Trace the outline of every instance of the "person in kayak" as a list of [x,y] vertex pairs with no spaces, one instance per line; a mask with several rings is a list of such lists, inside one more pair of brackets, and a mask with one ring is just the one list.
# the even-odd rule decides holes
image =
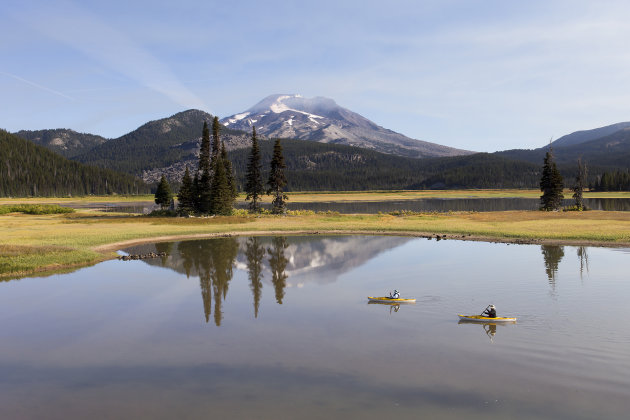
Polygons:
[[394,299],[398,299],[400,298],[400,294],[395,288],[393,295],[390,291],[390,295],[389,298]]
[[496,309],[494,305],[491,304],[490,306],[489,304],[483,312],[482,315],[486,316],[490,318],[495,318],[497,317],[496,313]]

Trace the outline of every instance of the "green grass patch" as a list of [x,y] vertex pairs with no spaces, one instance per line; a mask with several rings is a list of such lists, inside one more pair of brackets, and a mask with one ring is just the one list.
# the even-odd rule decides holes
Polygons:
[[22,276],[33,273],[44,271],[52,271],[73,266],[86,265],[104,259],[103,255],[87,249],[79,249],[56,246],[30,246],[8,245],[0,245],[0,279],[5,278],[13,278]]
[[75,212],[75,210],[68,207],[64,207],[54,204],[9,204],[7,205],[0,205],[0,215],[12,213],[21,213],[34,215],[57,214],[66,214]]

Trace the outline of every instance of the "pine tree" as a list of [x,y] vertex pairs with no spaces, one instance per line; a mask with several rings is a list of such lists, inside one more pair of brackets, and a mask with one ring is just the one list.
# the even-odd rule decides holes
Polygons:
[[173,195],[169,184],[165,177],[166,176],[162,176],[157,188],[155,195],[155,203],[159,205],[163,211],[168,208],[171,203]]
[[212,214],[223,215],[230,215],[233,209],[232,206],[233,201],[231,192],[228,185],[228,180],[225,171],[225,167],[223,163],[221,155],[219,154],[215,163],[215,170],[212,178],[211,193],[211,206],[210,211]]
[[200,207],[199,186],[199,178],[198,173],[195,173],[195,175],[193,179],[192,192],[192,197],[193,207],[195,212],[198,213],[200,212]]
[[220,125],[218,117],[215,116],[213,120],[212,129],[212,145],[211,158],[210,162],[211,170],[214,170],[217,158],[220,152],[220,145],[221,147],[220,138]]
[[210,172],[208,168],[204,168],[198,183],[198,212],[202,214],[207,214],[211,212],[213,199],[212,194],[212,177]]
[[233,169],[232,164],[228,157],[226,148],[224,142],[221,142],[221,159],[222,159],[226,175],[228,188],[231,194],[231,201],[230,205],[232,206],[238,195],[237,187]]
[[206,169],[210,172],[210,157],[211,153],[210,146],[210,134],[207,122],[205,120],[202,131],[202,140],[200,149],[199,160],[199,165],[198,170],[201,174]]
[[252,134],[252,146],[248,162],[245,183],[246,200],[252,200],[249,206],[250,211],[255,212],[259,212],[261,208],[259,201],[261,196],[264,192],[262,181],[262,173],[261,158],[255,127],[253,127]]
[[583,191],[585,187],[587,178],[587,170],[586,165],[582,163],[581,159],[578,159],[578,172],[576,178],[576,184],[573,189],[574,193],[573,198],[575,201],[575,206],[577,210],[581,211],[585,209],[583,201]]
[[211,204],[211,171],[212,169],[210,143],[210,135],[207,122],[204,122],[202,134],[202,141],[199,158],[199,171],[200,175],[196,187],[196,194],[197,200],[195,207],[196,211],[202,214],[206,214],[210,212]]
[[189,215],[195,211],[194,196],[193,185],[193,181],[190,175],[189,171],[188,166],[186,166],[185,173],[182,179],[180,190],[178,196],[178,213],[184,215]]
[[286,212],[286,200],[288,200],[288,196],[284,193],[283,188],[286,186],[287,182],[284,172],[286,167],[282,151],[282,147],[280,143],[280,139],[276,139],[274,144],[272,160],[271,159],[269,179],[267,183],[269,188],[268,187],[267,194],[273,195],[272,208],[272,213],[277,214],[282,214]]
[[555,162],[553,158],[553,152],[551,146],[544,159],[543,169],[540,184],[540,188],[543,194],[540,198],[541,200],[541,210],[550,211],[559,209],[564,197],[562,192],[564,187],[563,183],[563,179],[558,170]]

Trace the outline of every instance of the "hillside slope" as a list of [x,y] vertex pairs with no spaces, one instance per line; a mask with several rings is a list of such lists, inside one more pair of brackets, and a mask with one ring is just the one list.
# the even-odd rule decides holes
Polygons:
[[69,160],[41,146],[0,129],[0,196],[65,196],[69,195],[108,194],[114,193],[125,194],[148,193],[150,188],[137,178],[109,170],[89,166]]
[[[141,175],[143,171],[170,165],[193,157],[198,153],[204,120],[211,125],[213,116],[203,111],[197,110],[188,110],[176,114],[170,117],[149,122],[135,130],[125,135],[107,142],[73,158],[83,163],[94,165],[136,175]],[[248,134],[226,129],[222,129],[221,136],[228,150],[240,147],[245,147],[249,138]]]
[[37,131],[24,130],[14,133],[18,136],[45,147],[67,158],[71,158],[80,154],[84,153],[93,148],[106,142],[106,138],[96,135],[85,133],[79,133],[73,130],[67,129],[46,129]]

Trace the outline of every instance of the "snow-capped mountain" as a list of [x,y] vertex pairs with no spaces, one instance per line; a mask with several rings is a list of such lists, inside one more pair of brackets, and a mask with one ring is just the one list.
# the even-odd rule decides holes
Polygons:
[[227,128],[250,131],[252,126],[256,127],[257,132],[267,137],[300,139],[328,143],[336,143],[372,149],[380,152],[412,157],[431,157],[465,155],[471,152],[424,141],[412,139],[396,132],[381,127],[360,115],[338,105],[334,100],[322,97],[306,98],[299,95],[291,95],[276,94],[267,97],[244,112],[220,120]]

